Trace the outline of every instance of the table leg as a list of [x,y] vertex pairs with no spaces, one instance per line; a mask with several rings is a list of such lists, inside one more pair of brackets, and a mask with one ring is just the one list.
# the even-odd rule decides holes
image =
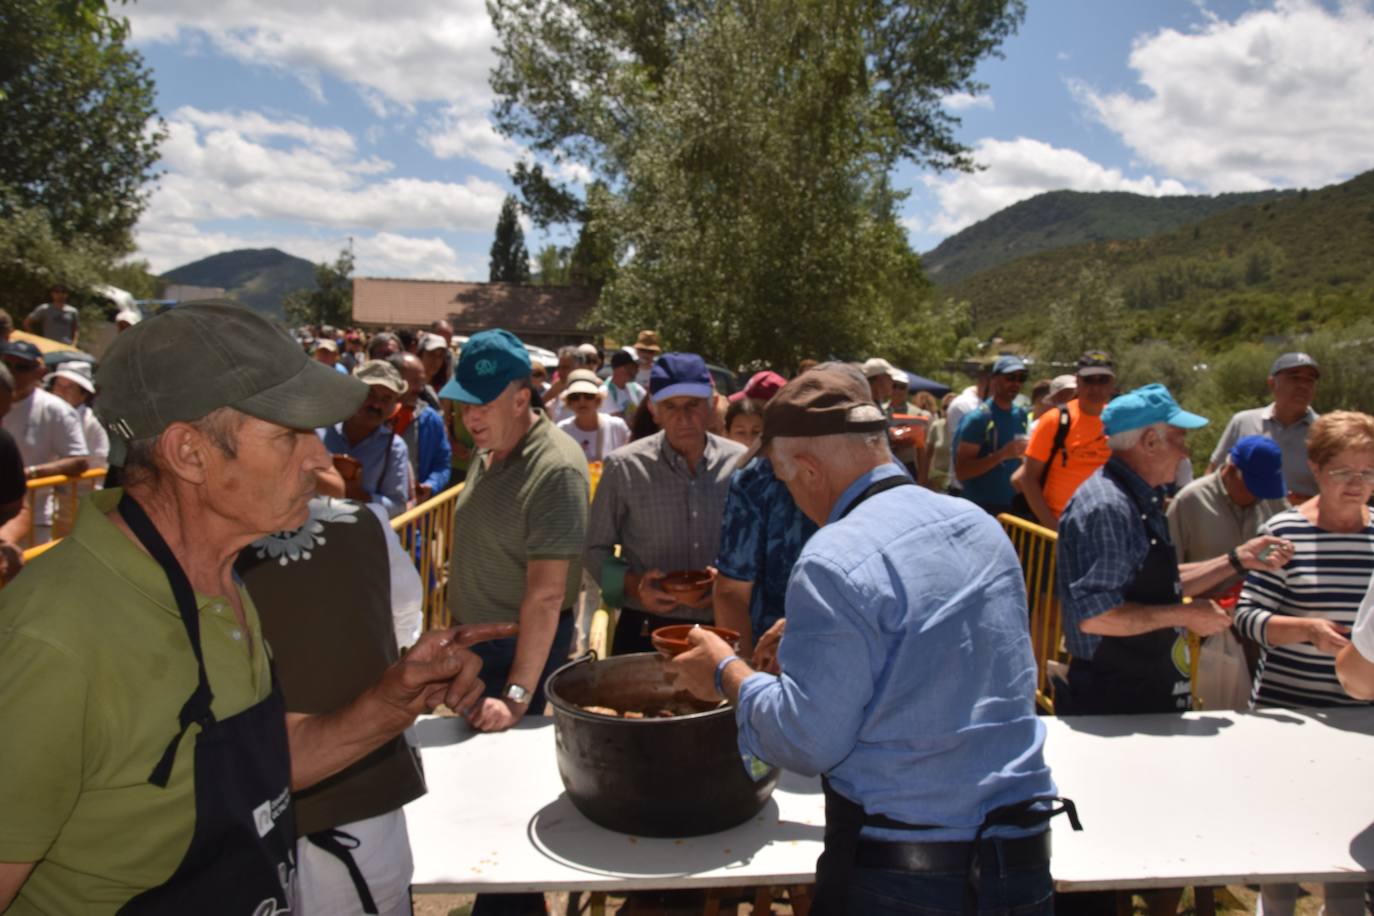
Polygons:
[[589,899],[589,910],[590,916],[605,916],[607,892],[591,892]]
[[1214,889],[1210,887],[1194,887],[1195,909],[1196,916],[1215,916],[1216,911]]

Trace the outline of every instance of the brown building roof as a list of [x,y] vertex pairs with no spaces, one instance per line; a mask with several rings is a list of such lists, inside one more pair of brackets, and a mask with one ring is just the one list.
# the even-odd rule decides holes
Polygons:
[[361,326],[425,327],[437,319],[448,319],[456,333],[468,335],[487,328],[502,327],[520,336],[590,339],[593,332],[583,328],[582,322],[597,302],[597,291],[588,288],[358,277],[353,280],[353,322]]

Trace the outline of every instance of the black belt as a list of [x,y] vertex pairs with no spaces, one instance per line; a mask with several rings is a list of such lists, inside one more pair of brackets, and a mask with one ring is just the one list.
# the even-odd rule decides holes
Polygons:
[[[929,842],[893,842],[862,839],[858,844],[854,863],[856,867],[896,871],[913,874],[964,873],[968,871],[974,845],[973,841]],[[1047,865],[1050,860],[1051,847],[1049,830],[1035,835],[1012,839],[984,838],[978,843],[978,861],[981,872],[995,874],[1004,869],[1021,869]]]

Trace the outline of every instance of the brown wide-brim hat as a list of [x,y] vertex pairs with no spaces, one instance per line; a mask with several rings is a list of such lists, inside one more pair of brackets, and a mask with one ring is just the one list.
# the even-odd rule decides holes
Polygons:
[[313,429],[333,425],[352,415],[368,396],[368,385],[308,356],[296,342],[254,311],[224,299],[185,303],[130,328],[115,338],[96,374],[97,415],[111,436],[110,464],[122,466],[128,442],[158,435],[172,423],[195,421],[225,406],[269,422],[295,429]]
[[634,349],[651,351],[657,353],[661,353],[662,351],[657,333],[650,330],[644,330],[639,333],[634,345]]
[[872,400],[868,384],[861,372],[851,367],[832,364],[810,369],[784,385],[767,403],[763,415],[763,430],[759,441],[740,461],[741,467],[758,454],[777,438],[808,437],[883,431],[888,427],[887,418]]

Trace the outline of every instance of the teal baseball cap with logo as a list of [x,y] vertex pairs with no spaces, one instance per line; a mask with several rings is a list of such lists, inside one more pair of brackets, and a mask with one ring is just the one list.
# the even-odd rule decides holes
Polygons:
[[477,405],[488,404],[501,394],[511,382],[528,378],[531,373],[531,363],[528,351],[518,337],[503,329],[491,329],[474,335],[464,344],[453,377],[439,392],[439,398]]
[[1209,419],[1182,409],[1163,385],[1156,383],[1141,387],[1113,399],[1102,411],[1101,418],[1108,435],[1145,427],[1161,422],[1183,429],[1195,429],[1209,424]]

